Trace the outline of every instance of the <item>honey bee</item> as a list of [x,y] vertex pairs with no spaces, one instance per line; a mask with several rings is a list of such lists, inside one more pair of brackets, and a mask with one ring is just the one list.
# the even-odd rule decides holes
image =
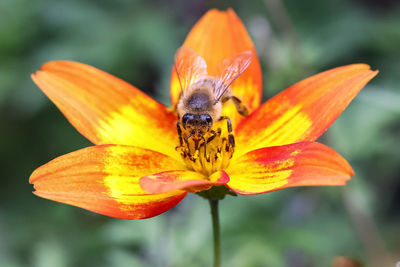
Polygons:
[[[248,116],[248,110],[241,100],[232,93],[230,86],[246,69],[250,65],[252,58],[252,51],[245,51],[221,61],[212,71],[212,75],[208,74],[207,66],[205,60],[197,54],[193,49],[182,47],[176,51],[174,67],[181,87],[179,99],[175,108],[178,116],[177,129],[181,147],[185,141],[191,155],[188,141],[190,137],[198,143],[199,140],[203,140],[204,150],[204,155],[206,158],[206,145],[222,132],[220,130],[215,132],[212,128],[215,121],[227,120],[228,140],[229,145],[234,149],[235,143],[233,135],[231,120],[226,116],[221,116],[222,109],[222,105],[229,100],[233,102],[240,115]],[[182,130],[188,132],[187,136],[183,137]],[[212,135],[206,139],[205,137],[208,132]]]

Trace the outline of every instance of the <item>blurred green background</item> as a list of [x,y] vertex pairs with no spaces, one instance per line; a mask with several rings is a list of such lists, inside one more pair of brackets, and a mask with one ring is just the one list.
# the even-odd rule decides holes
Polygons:
[[221,204],[223,266],[331,266],[336,257],[344,256],[363,266],[393,266],[400,258],[400,8],[399,1],[352,0],[320,1],[316,0],[214,1],[64,0],[0,0],[0,267],[32,266],[43,267],[86,266],[210,266],[212,259],[212,233],[208,202],[193,194],[164,215],[147,220],[131,221],[108,218],[77,208],[35,197],[27,179],[35,168],[62,154],[90,145],[67,121],[28,77],[46,61],[63,59],[84,62],[109,72],[135,85],[169,106],[169,78],[175,50],[180,46],[193,24],[210,8],[233,8],[242,19],[256,46],[262,64],[264,80],[264,101],[295,82],[326,69],[352,63],[367,63],[381,72],[357,97],[343,114],[320,140],[341,153],[354,167],[356,175],[345,187],[292,188],[264,195],[227,197]]

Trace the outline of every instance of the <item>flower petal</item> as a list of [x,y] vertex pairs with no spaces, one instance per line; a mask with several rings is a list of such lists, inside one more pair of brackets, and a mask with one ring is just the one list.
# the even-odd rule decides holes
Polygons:
[[165,194],[152,195],[142,190],[139,184],[140,177],[156,172],[177,169],[185,169],[183,165],[174,159],[158,152],[136,147],[116,145],[100,145],[86,148],[61,156],[40,167],[34,171],[30,178],[30,183],[34,184],[35,194],[44,198],[76,206],[108,216],[127,219],[141,219],[156,216],[170,209],[182,200],[187,193],[183,191],[176,191]]
[[282,146],[263,148],[249,152],[239,158],[231,164],[227,171],[229,174],[230,180],[227,185],[232,191],[241,194],[258,194],[290,187],[299,186],[340,185],[344,185],[354,173],[350,165],[338,154],[333,150],[325,145],[314,142],[304,142]]
[[191,171],[178,170],[176,171],[169,171],[155,174],[143,177],[140,180],[140,184],[142,188],[146,191],[150,193],[156,194],[165,193],[177,190],[184,190],[192,193],[200,191],[206,190],[213,186],[217,186],[226,184],[229,180],[229,176],[222,170],[213,174],[209,177],[205,177],[205,176],[199,173]]
[[290,87],[274,97],[261,106],[252,114],[241,122],[236,129],[235,136],[237,146],[236,151],[237,155],[243,154],[249,151],[264,147],[284,145],[286,144],[305,141],[313,141],[323,134],[327,129],[343,111],[351,101],[365,85],[369,81],[377,74],[377,71],[371,71],[369,65],[359,64],[336,68],[316,75],[306,79]]
[[[253,44],[243,24],[234,11],[230,9],[223,11],[212,9],[203,16],[192,29],[182,46],[188,47],[196,51],[198,55],[205,59],[209,71],[215,69],[218,64],[222,60],[247,50],[252,51],[254,55],[250,66],[232,83],[231,87],[233,94],[239,98],[248,107],[251,112],[259,106],[262,92],[262,80],[260,64]],[[175,71],[173,69],[171,79],[171,99],[173,104],[176,104],[179,98],[180,85]],[[237,123],[242,118],[238,113],[232,103],[227,104],[224,108],[223,114],[229,116],[233,123],[235,127]]]
[[174,149],[177,138],[175,123],[177,119],[173,114],[168,112],[165,106],[157,102],[133,86],[113,76],[95,68],[81,63],[65,61],[55,61],[44,64],[39,72],[32,75],[32,79],[40,88],[57,106],[75,128],[82,134],[95,144],[117,144],[138,146],[154,150],[178,158],[179,156]]

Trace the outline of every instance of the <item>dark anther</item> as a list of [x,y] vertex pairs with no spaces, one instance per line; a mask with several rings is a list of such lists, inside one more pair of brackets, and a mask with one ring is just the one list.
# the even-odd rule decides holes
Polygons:
[[200,134],[200,136],[203,140],[204,144],[203,142],[204,146],[204,156],[207,160],[206,152],[207,142],[204,137],[204,136]]
[[220,152],[222,151],[222,147],[225,142],[226,145],[226,138],[224,137],[222,138],[221,139],[221,144],[222,144],[220,149],[217,150]]

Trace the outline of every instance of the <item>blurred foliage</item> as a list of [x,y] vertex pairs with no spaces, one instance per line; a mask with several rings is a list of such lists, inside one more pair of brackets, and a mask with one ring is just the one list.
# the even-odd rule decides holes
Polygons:
[[28,182],[29,175],[37,167],[60,155],[90,145],[68,122],[31,81],[29,75],[49,60],[64,59],[84,62],[109,72],[135,85],[165,104],[169,104],[169,77],[174,53],[194,23],[208,9],[233,7],[248,28],[259,53],[264,75],[264,100],[297,81],[328,68],[358,62],[367,63],[381,72],[360,94],[320,141],[327,143],[347,158],[355,169],[356,176],[345,188],[295,188],[257,196],[227,197],[221,204],[223,266],[330,266],[335,258],[335,265],[344,256],[368,266],[384,266],[400,260],[400,87],[400,7],[398,1],[352,0],[321,1],[315,0],[216,1],[62,0],[1,0],[0,5],[0,168],[2,181],[0,188],[0,266],[5,267],[34,266],[209,266],[212,257],[211,226],[207,202],[193,194],[166,214],[144,221],[127,221],[110,218],[35,197]]

